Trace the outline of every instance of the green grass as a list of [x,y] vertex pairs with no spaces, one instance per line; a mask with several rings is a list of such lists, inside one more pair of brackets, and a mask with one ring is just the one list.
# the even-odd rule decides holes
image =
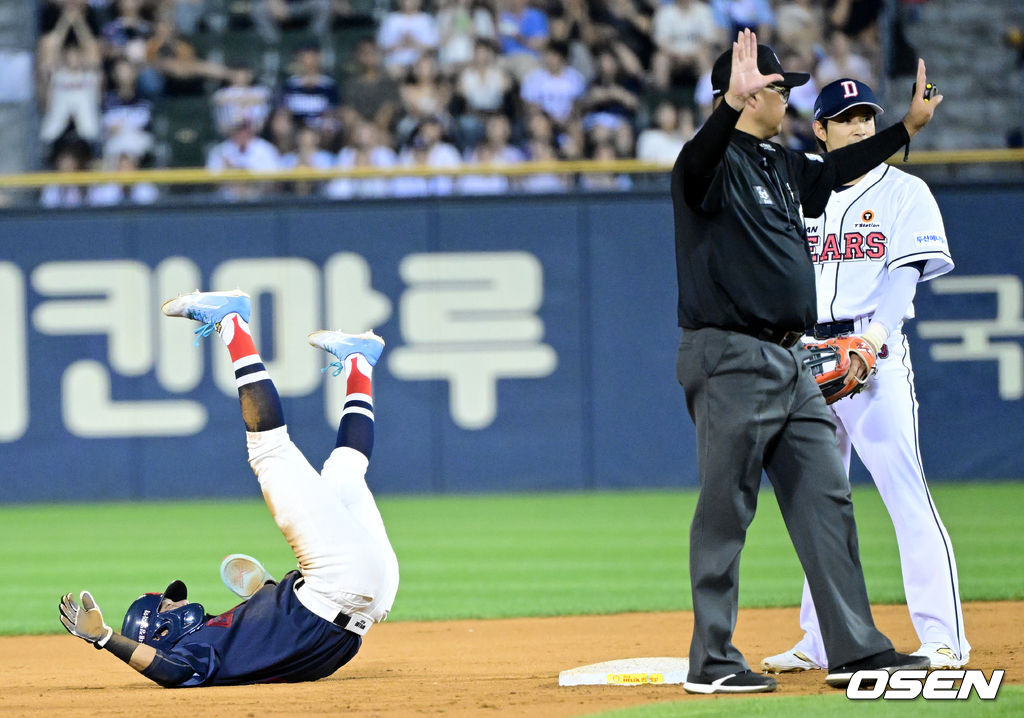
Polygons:
[[[687,568],[688,528],[696,496],[695,492],[627,492],[453,497],[386,497],[379,502],[401,565],[402,581],[392,620],[408,620],[604,613],[687,609],[690,605]],[[11,506],[0,509],[0,635],[60,632],[55,608],[60,593],[89,589],[114,621],[142,591],[161,590],[172,578],[182,577],[209,612],[218,612],[233,605],[233,597],[221,586],[217,569],[224,554],[239,551],[257,555],[278,577],[294,566],[294,558],[260,500],[214,502]],[[936,484],[932,492],[956,548],[964,600],[1024,599],[1024,562],[1020,550],[1019,507],[1024,505],[1024,483]],[[765,490],[743,554],[740,599],[743,606],[797,605],[800,597],[801,572],[771,492]],[[875,603],[895,603],[904,600],[893,529],[873,487],[855,489],[855,505],[869,590]]]
[[926,701],[922,699],[900,702],[879,700],[858,702],[848,701],[843,694],[816,696],[756,696],[747,697],[727,696],[696,700],[663,702],[597,714],[594,718],[673,718],[680,715],[689,718],[747,718],[787,716],[820,716],[827,715],[831,718],[844,718],[848,716],[878,716],[904,718],[943,718],[947,716],[983,716],[987,718],[1016,718],[1024,712],[1024,686],[1003,684],[995,701],[982,701],[974,694],[969,701]]

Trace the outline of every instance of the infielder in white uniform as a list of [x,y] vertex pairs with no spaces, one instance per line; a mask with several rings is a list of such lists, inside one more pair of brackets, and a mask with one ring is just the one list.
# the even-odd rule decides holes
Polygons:
[[[832,195],[822,216],[805,221],[811,255],[817,270],[818,321],[813,341],[851,333],[861,335],[877,351],[877,370],[864,390],[831,406],[841,452],[849,472],[851,445],[871,474],[893,522],[900,554],[905,593],[912,621],[922,645],[915,654],[928,656],[933,668],[960,668],[968,663],[970,647],[965,636],[953,547],[929,492],[922,466],[918,440],[918,408],[908,344],[902,330],[904,320],[914,317],[913,301],[917,284],[949,272],[953,266],[939,209],[925,182],[884,163]],[[875,134],[875,115],[883,111],[867,84],[842,78],[824,87],[815,103],[813,129],[823,149],[832,151]],[[773,673],[827,668],[827,658],[813,602],[805,579],[800,622],[806,634],[792,650],[763,659],[762,669]]]

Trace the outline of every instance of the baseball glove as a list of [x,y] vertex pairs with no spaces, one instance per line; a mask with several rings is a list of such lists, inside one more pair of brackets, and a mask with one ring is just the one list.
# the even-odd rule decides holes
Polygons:
[[[803,361],[809,368],[819,387],[828,405],[845,397],[853,395],[862,390],[876,368],[876,354],[869,343],[860,336],[849,335],[830,339],[824,342],[804,345],[811,355]],[[856,374],[856,364],[851,360],[854,355],[859,356],[868,369],[862,380]]]

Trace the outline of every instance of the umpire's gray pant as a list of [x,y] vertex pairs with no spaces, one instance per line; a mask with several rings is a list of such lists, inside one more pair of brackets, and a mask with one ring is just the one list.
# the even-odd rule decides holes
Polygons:
[[694,630],[690,650],[689,679],[715,679],[750,668],[731,641],[737,616],[739,561],[747,529],[755,513],[762,468],[773,484],[781,512],[808,581],[818,614],[830,666],[837,667],[892,648],[891,642],[874,627],[861,566],[849,485],[836,443],[835,428],[819,390],[801,362],[806,353],[800,345],[788,350],[743,334],[712,328],[684,331],[677,358],[677,377],[685,392],[688,409],[696,428],[700,492],[690,532],[690,571],[694,616]]

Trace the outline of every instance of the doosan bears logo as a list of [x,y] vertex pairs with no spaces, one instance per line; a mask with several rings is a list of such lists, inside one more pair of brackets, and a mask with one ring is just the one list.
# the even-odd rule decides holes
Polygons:
[[864,232],[844,232],[841,238],[834,232],[822,237],[816,234],[808,234],[808,241],[812,261],[817,264],[829,262],[870,260],[877,261],[885,259],[887,248],[887,237],[879,231]]

